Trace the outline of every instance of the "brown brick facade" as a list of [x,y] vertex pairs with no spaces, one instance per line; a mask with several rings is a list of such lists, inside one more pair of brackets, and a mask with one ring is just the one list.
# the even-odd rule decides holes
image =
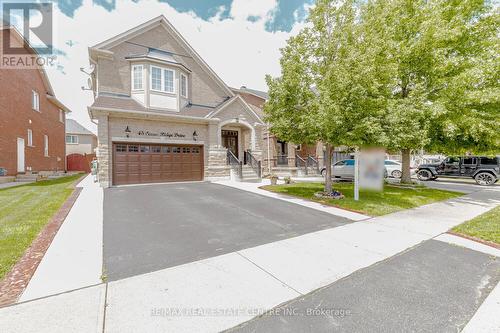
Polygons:
[[[23,138],[25,142],[25,161],[26,171],[52,171],[63,171],[65,164],[65,124],[59,120],[59,108],[46,97],[47,90],[42,79],[41,73],[35,69],[0,69],[0,168],[6,168],[9,175],[17,175],[17,138]],[[32,90],[37,91],[40,97],[40,112],[34,111],[32,107]],[[48,135],[49,149],[49,157],[44,157],[44,135]],[[33,137],[33,146],[28,146],[28,129],[32,129]]]

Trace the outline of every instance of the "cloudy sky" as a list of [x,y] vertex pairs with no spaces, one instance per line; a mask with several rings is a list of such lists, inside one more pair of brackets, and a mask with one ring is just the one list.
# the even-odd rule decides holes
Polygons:
[[161,14],[165,15],[211,67],[215,70],[228,85],[238,87],[245,85],[252,88],[265,90],[266,86],[264,78],[266,74],[279,75],[279,50],[290,36],[297,33],[302,27],[309,8],[313,0],[85,0],[55,0],[55,46],[59,51],[57,68],[48,68],[48,73],[58,98],[73,111],[70,116],[95,132],[96,128],[88,119],[87,106],[93,102],[92,93],[81,89],[87,83],[87,76],[80,71],[81,67],[88,68],[88,47],[96,44],[155,17]]

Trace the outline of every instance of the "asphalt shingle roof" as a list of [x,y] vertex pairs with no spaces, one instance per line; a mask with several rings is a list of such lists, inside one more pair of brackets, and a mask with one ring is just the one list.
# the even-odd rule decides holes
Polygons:
[[95,135],[94,133],[87,129],[76,121],[77,120],[67,118],[65,128],[66,126],[66,133],[72,134],[91,135]]
[[94,108],[114,109],[123,110],[137,111],[150,112],[156,112],[161,114],[178,115],[196,117],[202,118],[206,116],[216,109],[215,108],[193,105],[189,105],[183,108],[180,112],[160,110],[154,109],[149,109],[145,107],[131,97],[122,97],[107,95],[100,95],[94,102],[92,106]]
[[263,99],[264,99],[267,101],[269,98],[269,96],[267,92],[253,89],[248,88],[244,86],[243,86],[239,88],[234,88],[235,91],[239,92],[252,94],[262,98]]

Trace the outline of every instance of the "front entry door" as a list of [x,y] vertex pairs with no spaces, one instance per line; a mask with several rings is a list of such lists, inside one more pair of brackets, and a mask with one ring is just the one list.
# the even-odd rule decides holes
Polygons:
[[239,158],[238,139],[238,131],[222,130],[222,143],[223,147],[228,149],[238,158]]
[[25,142],[23,138],[17,138],[17,172],[25,173]]

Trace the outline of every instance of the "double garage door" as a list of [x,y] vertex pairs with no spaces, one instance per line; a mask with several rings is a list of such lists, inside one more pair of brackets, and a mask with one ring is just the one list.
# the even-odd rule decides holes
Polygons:
[[115,143],[113,146],[113,183],[116,185],[150,183],[182,181],[198,181],[203,180],[204,167],[203,146],[179,145],[158,145],[126,143]]

